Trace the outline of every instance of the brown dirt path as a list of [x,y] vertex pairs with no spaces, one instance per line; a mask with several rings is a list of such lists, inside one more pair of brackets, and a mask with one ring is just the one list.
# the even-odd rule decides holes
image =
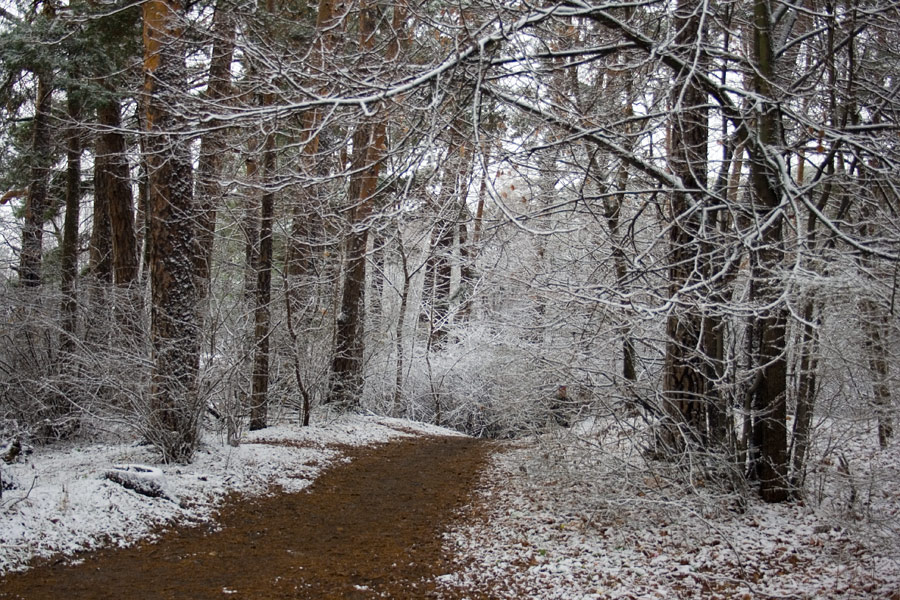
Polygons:
[[157,599],[273,600],[287,598],[331,599],[398,598],[453,598],[453,592],[436,590],[432,579],[453,569],[441,550],[441,535],[457,510],[465,506],[489,451],[489,445],[469,438],[438,437],[412,439],[349,452],[352,462],[327,469],[306,492],[287,494],[230,503],[220,512],[218,532],[206,527],[174,530],[156,542],[122,550],[108,550],[86,555],[81,565],[48,565],[0,578],[0,598],[36,600]]

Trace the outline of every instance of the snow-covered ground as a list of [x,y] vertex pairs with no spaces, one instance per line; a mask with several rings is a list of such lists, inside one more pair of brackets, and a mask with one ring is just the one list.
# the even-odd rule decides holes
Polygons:
[[[446,534],[446,547],[459,558],[459,570],[438,577],[445,586],[481,591],[490,588],[501,597],[545,599],[681,598],[714,599],[789,598],[900,599],[900,444],[881,452],[869,437],[838,422],[825,426],[809,468],[810,495],[806,504],[764,505],[745,492],[728,493],[697,476],[689,487],[667,477],[663,466],[648,464],[625,427],[591,423],[572,431],[561,430],[528,440],[505,442],[484,474],[476,504],[456,529]],[[4,492],[0,504],[0,573],[23,568],[31,558],[67,554],[108,545],[124,545],[149,537],[166,525],[209,521],[227,493],[264,494],[279,486],[289,492],[304,489],[324,467],[342,459],[342,445],[365,445],[417,434],[449,434],[446,430],[414,422],[351,414],[308,429],[286,424],[245,435],[240,446],[233,449],[210,435],[190,466],[155,465],[152,448],[125,443],[43,447],[14,465],[1,464],[4,481],[14,480],[18,488]],[[149,465],[167,497],[146,498],[103,477],[117,465]]]
[[[110,545],[124,546],[152,536],[161,526],[208,521],[225,496],[231,493],[262,495],[277,487],[296,492],[308,486],[323,468],[341,458],[340,445],[360,446],[418,434],[453,434],[447,430],[415,422],[371,416],[346,415],[317,426],[302,428],[295,425],[281,425],[245,435],[239,447],[229,447],[210,435],[190,465],[154,465],[155,455],[151,447],[129,444],[78,445],[41,447],[12,465],[1,464],[3,482],[15,482],[16,489],[5,491],[0,500],[0,573],[22,569],[30,559],[77,552]],[[107,479],[104,475],[118,465],[147,465],[166,497],[148,498]]]
[[[724,493],[698,477],[692,486],[680,485],[661,470],[654,471],[618,427],[606,430],[557,433],[514,444],[496,455],[481,487],[480,519],[470,521],[445,536],[446,547],[459,556],[460,570],[439,579],[446,586],[476,590],[492,587],[500,597],[546,599],[645,599],[668,598],[729,599],[782,598],[801,599],[862,598],[900,599],[900,446],[879,451],[874,436],[863,437],[867,441],[840,447],[849,467],[835,459],[833,441],[823,435],[809,478],[816,496],[805,504],[769,505],[750,499],[753,493]],[[847,432],[839,423],[834,431]]]

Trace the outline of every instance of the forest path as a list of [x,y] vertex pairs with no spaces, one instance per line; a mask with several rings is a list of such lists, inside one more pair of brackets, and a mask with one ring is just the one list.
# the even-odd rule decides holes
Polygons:
[[0,598],[89,600],[102,599],[189,599],[272,600],[284,598],[346,599],[383,598],[454,598],[453,590],[436,588],[434,578],[453,570],[443,552],[441,536],[458,509],[466,505],[490,450],[490,444],[464,437],[425,437],[348,450],[351,463],[339,463],[320,475],[307,491],[231,502],[220,511],[217,527],[178,528],[163,535],[158,542],[88,554],[80,565],[51,564],[0,579]]

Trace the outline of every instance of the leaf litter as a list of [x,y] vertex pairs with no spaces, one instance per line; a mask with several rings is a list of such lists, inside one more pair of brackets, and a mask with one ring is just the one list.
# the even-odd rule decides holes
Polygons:
[[[849,423],[827,423],[807,482],[812,490],[805,502],[772,506],[753,499],[752,490],[728,493],[697,476],[690,486],[679,484],[676,477],[666,478],[666,465],[649,465],[632,436],[619,434],[624,428],[592,422],[574,431],[559,430],[507,445],[506,451],[496,453],[482,478],[479,493],[480,518],[472,518],[445,535],[445,545],[458,559],[458,572],[441,582],[448,588],[476,590],[492,584],[496,598],[579,599],[585,600],[678,598],[717,599],[793,598],[900,599],[900,523],[895,519],[900,502],[900,449],[896,443],[880,452],[874,435],[854,435],[859,442],[841,446],[851,466],[849,477],[829,462],[827,430],[845,431]],[[855,505],[846,504],[848,485],[855,489]]]

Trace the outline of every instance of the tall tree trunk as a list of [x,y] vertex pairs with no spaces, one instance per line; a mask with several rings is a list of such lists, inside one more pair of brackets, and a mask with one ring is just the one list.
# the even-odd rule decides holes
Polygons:
[[[803,305],[801,338],[797,351],[800,355],[797,378],[797,393],[793,429],[791,437],[791,494],[799,498],[804,483],[806,471],[806,460],[811,440],[812,428],[812,419],[815,408],[815,401],[818,389],[817,377],[819,354],[819,327],[822,319],[817,310],[815,294],[811,290]],[[811,256],[816,256],[821,250],[817,242],[818,236],[816,231],[818,220],[814,213],[810,212],[807,219],[806,234],[806,245]],[[832,194],[833,187],[829,177],[816,207],[820,213],[825,209]],[[801,150],[797,176],[799,182],[803,183],[805,159]],[[834,174],[834,159],[832,156],[825,168],[830,176]],[[811,264],[807,267],[812,271],[818,270],[814,260],[810,260]]]
[[472,220],[472,214],[467,204],[463,201],[460,205],[457,223],[457,235],[460,257],[460,304],[456,314],[456,319],[461,323],[465,322],[468,318],[471,310],[475,288],[477,281],[476,259],[478,254],[476,246],[470,242],[469,224]]
[[[681,288],[695,281],[696,262],[701,261],[701,276],[706,274],[700,254],[700,214],[692,206],[703,201],[707,186],[707,126],[706,93],[698,87],[687,67],[677,75],[673,95],[673,117],[670,140],[670,167],[681,180],[687,191],[676,190],[672,195],[669,278],[673,304],[667,322],[667,337],[663,383],[664,409],[669,422],[663,431],[663,440],[667,451],[680,451],[703,438],[705,431],[705,405],[707,388],[703,368],[705,350],[701,339],[702,319],[691,298],[679,297]],[[679,0],[675,15],[676,43],[690,59],[686,63],[693,64],[692,52],[704,34],[700,29],[701,15],[695,2],[688,0]]]
[[110,174],[108,166],[108,155],[102,151],[102,132],[97,138],[95,149],[94,168],[94,194],[91,237],[89,244],[89,270],[98,285],[102,287],[112,282],[113,278],[113,253],[111,239],[112,235],[109,211],[109,202],[110,196],[107,192],[110,180]]
[[70,123],[67,138],[67,159],[64,224],[61,252],[61,328],[60,349],[64,354],[72,352],[76,346],[77,298],[76,284],[78,269],[78,237],[81,191],[81,134],[80,130],[81,104],[78,91],[70,89],[67,92],[67,111]]
[[[757,368],[761,370],[761,379],[754,395],[755,422],[754,427],[760,454],[756,467],[762,499],[768,502],[782,502],[789,498],[786,414],[787,369],[786,360],[786,311],[777,301],[780,294],[778,268],[784,253],[781,216],[775,216],[761,235],[756,264],[752,272],[751,293],[761,307],[756,320],[759,344]],[[766,222],[779,205],[778,174],[773,172],[767,154],[776,150],[779,111],[771,84],[774,80],[774,56],[771,38],[771,17],[767,0],[754,0],[753,48],[755,69],[753,82],[762,107],[755,126],[755,143],[750,145],[750,172],[754,204],[761,224]]]
[[[395,374],[394,407],[404,406],[403,385],[404,356],[403,333],[409,297],[412,274],[409,268],[409,257],[403,245],[402,230],[398,225],[397,236],[397,244],[403,273],[402,284],[403,288],[399,290],[400,300],[397,320],[395,328],[395,349],[396,353]],[[405,415],[405,406],[403,410]]]
[[[332,381],[328,402],[346,406],[359,406],[363,387],[363,316],[368,228],[367,222],[372,212],[381,164],[386,145],[386,122],[382,119],[375,122],[361,123],[354,134],[353,147],[352,173],[348,191],[349,203],[354,207],[350,213],[348,234],[345,240],[346,255],[340,308],[336,325],[334,354],[332,360]],[[374,47],[375,23],[373,10],[365,0],[360,1],[360,47],[370,50]],[[388,61],[396,59],[396,45],[388,45]]]
[[806,467],[806,460],[810,444],[812,419],[817,391],[818,345],[819,347],[818,329],[814,322],[815,304],[813,298],[807,298],[804,304],[801,340],[798,349],[800,354],[796,404],[792,436],[792,454],[791,483],[792,493],[796,496],[804,483]]
[[[59,373],[71,375],[74,371],[73,355],[77,345],[77,314],[78,236],[81,193],[81,133],[80,129],[81,103],[78,92],[70,87],[67,91],[67,106],[68,128],[66,136],[66,159],[65,212],[60,257],[61,292],[59,348],[62,356],[59,366]],[[70,381],[63,381],[61,389],[52,396],[46,418],[45,435],[55,439],[66,437],[77,428],[77,419],[72,419],[76,390]]]
[[105,207],[104,224],[106,240],[101,242],[103,251],[107,253],[111,242],[111,269],[116,288],[114,307],[116,318],[126,336],[136,343],[140,338],[140,321],[143,310],[142,292],[138,282],[139,272],[139,259],[131,176],[127,153],[128,149],[121,127],[120,104],[117,99],[108,99],[96,108],[100,129],[97,135],[94,177],[95,183],[95,201]]
[[50,134],[50,123],[52,104],[52,89],[49,76],[38,72],[32,143],[33,157],[22,232],[19,272],[19,280],[24,287],[35,287],[40,285],[43,248],[43,230],[48,200],[48,189],[52,144],[52,138]]
[[182,462],[190,460],[198,443],[200,419],[203,411],[199,401],[196,386],[199,358],[199,332],[196,321],[194,210],[192,188],[192,163],[177,107],[186,97],[186,71],[182,29],[183,7],[179,0],[148,0],[143,6],[145,90],[146,98],[146,157],[149,179],[149,257],[152,299],[151,320],[151,336],[154,364],[151,381],[148,435],[167,461]]
[[[196,177],[197,213],[197,238],[196,273],[201,323],[210,284],[210,272],[217,216],[217,205],[221,200],[223,192],[221,181],[224,158],[227,151],[227,130],[219,120],[212,120],[209,124],[209,131],[201,138]],[[231,68],[235,48],[236,22],[230,0],[218,0],[214,11],[212,29],[213,38],[205,101],[210,104],[209,111],[215,111],[223,100],[227,98],[231,87]]]
[[[104,104],[97,108],[98,131],[95,137],[93,179],[94,192],[91,235],[89,243],[89,258],[88,271],[91,276],[91,283],[89,299],[90,306],[86,328],[86,340],[98,350],[110,343],[107,326],[109,322],[110,308],[110,289],[113,278],[113,251],[109,204],[113,195],[110,188],[113,183],[113,175],[111,171],[111,150],[105,146],[107,129],[104,123]],[[118,104],[115,112],[118,116]]]
[[242,226],[244,235],[245,251],[243,296],[248,305],[255,303],[259,254],[260,213],[261,193],[256,188],[259,184],[260,172],[258,159],[260,150],[258,139],[254,136],[248,143],[248,152],[245,162],[246,176],[250,184],[246,197]]
[[[470,214],[468,206],[463,203],[462,211],[466,218],[460,219],[459,232],[459,241],[461,249],[461,258],[463,262],[461,270],[461,284],[467,287],[457,314],[460,322],[465,322],[469,317],[473,308],[474,292],[477,276],[477,261],[479,250],[485,202],[487,194],[488,175],[486,170],[481,177],[474,215],[471,215],[473,224],[471,238],[469,236],[466,222]],[[486,169],[490,161],[490,147],[482,155],[484,168]],[[473,172],[477,153],[473,152],[472,163]]]
[[260,215],[259,252],[257,266],[256,299],[254,315],[255,327],[254,333],[255,347],[249,426],[251,431],[265,428],[267,423],[269,372],[271,278],[273,255],[273,239],[274,193],[270,187],[276,164],[275,133],[268,133],[266,138],[263,154],[263,168],[262,179],[264,187],[260,205]]
[[364,300],[366,251],[368,232],[366,221],[371,213],[380,165],[379,160],[380,149],[383,145],[384,128],[382,124],[361,125],[355,137],[354,149],[360,148],[354,157],[349,196],[355,207],[351,214],[350,229],[345,240],[345,262],[340,309],[337,321],[334,356],[332,362],[332,388],[329,401],[345,406],[355,406],[359,404],[362,391],[363,330],[363,310]]
[[[287,249],[286,268],[288,299],[292,304],[292,309],[296,312],[302,304],[300,293],[302,280],[309,270],[313,255],[313,236],[316,229],[315,223],[321,218],[317,204],[317,186],[313,184],[300,191],[293,207],[291,233]],[[328,71],[327,60],[330,55],[337,33],[334,29],[336,25],[334,15],[334,0],[319,0],[316,21],[316,36],[311,54],[311,62],[324,73]],[[319,129],[322,123],[323,109],[314,108],[304,113],[302,119],[302,134],[308,136],[302,151],[302,164],[308,176],[313,178],[319,175],[319,170],[324,162],[319,155]],[[324,95],[328,93],[327,87],[320,90]]]
[[138,280],[138,260],[133,197],[126,141],[121,129],[120,106],[118,100],[108,100],[98,107],[98,121],[101,127],[96,143],[95,172],[95,201],[99,200],[107,208],[112,254],[112,271],[115,284],[121,287],[131,286]]
[[[612,249],[612,255],[616,278],[616,288],[619,293],[626,293],[627,262],[623,245],[624,237],[620,231],[620,222],[622,209],[625,204],[629,173],[627,165],[622,161],[618,168],[615,180],[615,193],[604,197],[604,214],[609,232]],[[622,375],[626,382],[636,382],[636,374],[635,363],[636,355],[631,333],[631,320],[627,316],[623,319],[622,348],[622,356],[623,360]],[[623,112],[625,121],[629,120],[634,116],[633,103],[633,81],[629,79],[625,85],[625,106]],[[633,146],[633,137],[629,136],[628,141],[629,151]]]

